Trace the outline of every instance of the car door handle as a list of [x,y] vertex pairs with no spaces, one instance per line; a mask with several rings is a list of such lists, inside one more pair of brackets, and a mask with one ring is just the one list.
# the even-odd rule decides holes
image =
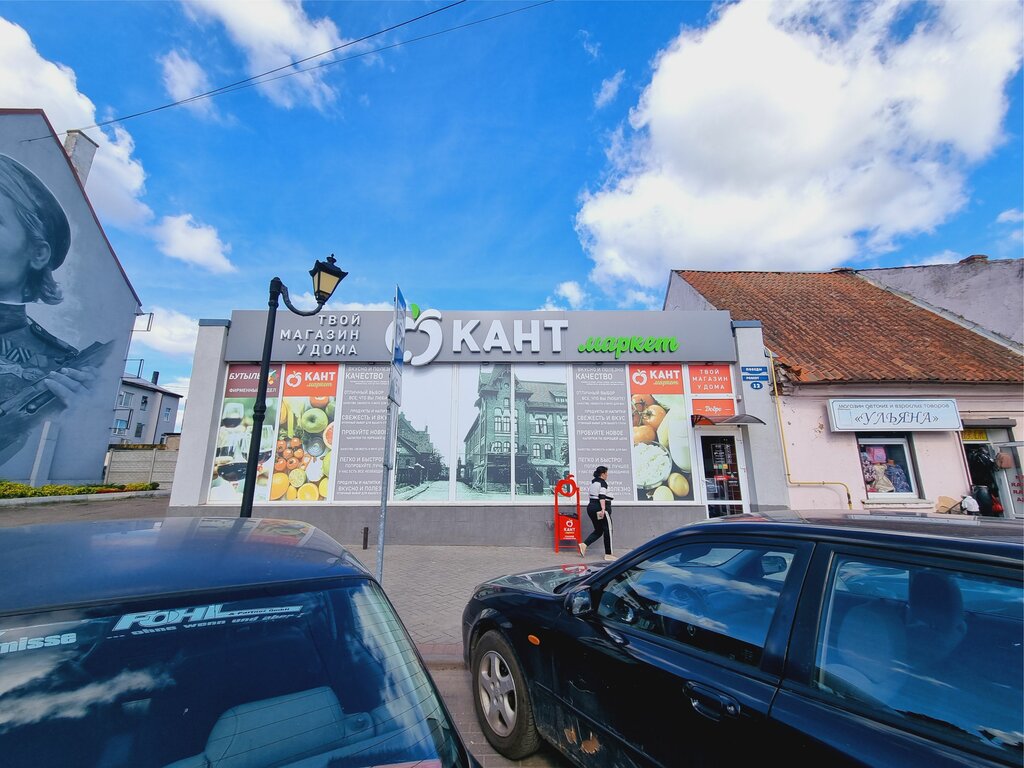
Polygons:
[[712,720],[717,721],[725,717],[734,718],[739,716],[740,706],[736,699],[708,686],[687,680],[685,687],[693,709],[699,714]]

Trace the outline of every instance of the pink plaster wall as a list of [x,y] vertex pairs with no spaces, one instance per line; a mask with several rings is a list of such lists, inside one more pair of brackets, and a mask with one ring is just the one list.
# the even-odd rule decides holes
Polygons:
[[[831,432],[827,408],[828,399],[836,397],[955,397],[961,414],[1016,419],[1018,426],[1013,430],[1018,440],[1024,431],[1024,398],[1011,388],[984,391],[933,389],[911,393],[897,388],[867,391],[850,391],[851,387],[831,388],[820,395],[803,393],[782,398],[781,405],[785,444],[789,454],[790,481],[841,482],[849,485],[854,509],[861,509],[867,496],[861,476],[855,432]],[[958,498],[968,490],[969,481],[958,432],[916,432],[911,436],[917,463],[920,496],[933,503],[942,495]],[[846,495],[841,485],[794,485],[789,487],[791,507],[795,509],[846,509]]]

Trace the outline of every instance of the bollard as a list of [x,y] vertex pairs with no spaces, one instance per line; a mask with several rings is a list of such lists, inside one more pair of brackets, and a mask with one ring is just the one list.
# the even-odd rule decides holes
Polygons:
[[364,526],[363,530],[363,534],[362,549],[367,551],[368,547],[368,542],[369,528]]

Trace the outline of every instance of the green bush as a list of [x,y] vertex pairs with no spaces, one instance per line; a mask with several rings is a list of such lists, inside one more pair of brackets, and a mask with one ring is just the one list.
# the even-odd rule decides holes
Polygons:
[[103,493],[154,490],[158,488],[159,484],[154,482],[146,483],[142,482],[123,484],[112,484],[75,486],[63,484],[55,484],[33,487],[26,484],[0,480],[0,499],[39,497],[80,495]]

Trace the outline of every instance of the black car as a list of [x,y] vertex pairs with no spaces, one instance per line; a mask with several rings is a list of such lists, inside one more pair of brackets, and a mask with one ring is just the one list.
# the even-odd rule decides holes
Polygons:
[[465,748],[413,644],[375,579],[340,545],[317,528],[297,521],[218,518],[172,518],[14,527],[0,530],[0,765],[207,768],[426,766],[430,768],[479,766]]
[[742,515],[701,522],[660,537],[609,566],[579,565],[500,578],[479,586],[465,610],[463,632],[478,719],[489,742],[509,759],[530,755],[542,737],[579,766],[647,766],[772,764],[901,766],[1020,765],[1024,762],[1024,602],[1022,522],[935,515],[787,512],[774,517]]

